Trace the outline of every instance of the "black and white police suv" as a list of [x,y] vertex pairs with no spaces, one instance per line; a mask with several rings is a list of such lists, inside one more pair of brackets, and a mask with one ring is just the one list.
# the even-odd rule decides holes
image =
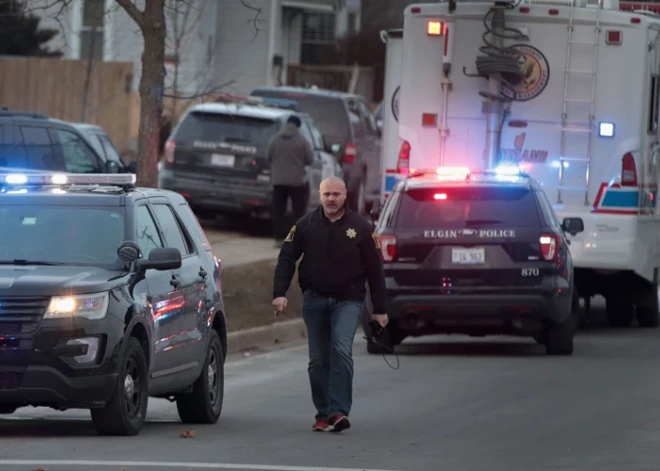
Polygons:
[[165,190],[135,188],[135,174],[64,174],[35,172],[28,174],[0,174],[0,358],[0,414],[10,414],[22,406],[46,406],[60,410],[71,408],[90,409],[93,423],[100,434],[137,435],[144,424],[149,396],[174,400],[183,423],[216,423],[221,413],[224,394],[224,361],[227,349],[226,327],[220,281],[221,267],[192,211],[182,196]]
[[[413,175],[397,184],[378,217],[375,229],[384,261],[390,322],[386,334],[378,341],[390,350],[408,336],[457,333],[476,336],[495,335],[530,336],[545,347],[547,354],[571,355],[573,351],[573,340],[577,327],[578,296],[574,286],[573,265],[565,232],[576,233],[585,230],[580,218],[566,219],[560,223],[539,184],[512,165],[495,169],[476,171],[465,168],[441,168],[432,174]],[[372,307],[368,296],[362,327],[366,329]],[[388,351],[369,341],[368,348],[371,353]]]

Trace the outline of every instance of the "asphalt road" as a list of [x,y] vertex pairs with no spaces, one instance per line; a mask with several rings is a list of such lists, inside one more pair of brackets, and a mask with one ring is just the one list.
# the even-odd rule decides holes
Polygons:
[[[248,358],[232,358],[226,367],[227,386],[223,416],[216,426],[194,427],[195,438],[180,438],[181,433],[190,429],[178,423],[174,404],[152,400],[147,424],[140,436],[131,438],[103,438],[96,436],[86,412],[62,412],[22,409],[6,420],[0,420],[0,470],[22,471],[40,469],[48,471],[207,469],[286,471],[403,470],[416,471],[529,471],[562,470],[634,471],[660,469],[660,378],[659,372],[660,330],[612,329],[596,325],[580,332],[573,357],[548,357],[532,340],[448,338],[423,338],[403,347],[399,353],[400,370],[391,370],[381,356],[366,355],[363,341],[356,342],[355,355],[356,374],[353,428],[341,434],[312,433],[313,414],[306,371],[306,349],[305,345]],[[396,367],[396,359],[390,356],[387,360]]]

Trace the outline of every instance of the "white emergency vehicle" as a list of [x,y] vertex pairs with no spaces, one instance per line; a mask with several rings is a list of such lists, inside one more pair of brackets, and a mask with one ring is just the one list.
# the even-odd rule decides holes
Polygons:
[[[542,184],[560,222],[566,217],[581,217],[586,230],[569,238],[576,269],[576,286],[588,309],[591,296],[604,295],[610,325],[628,326],[636,315],[639,326],[658,327],[659,320],[660,212],[656,204],[660,151],[660,17],[648,12],[620,11],[618,0],[520,0],[513,3],[453,1],[411,5],[405,9],[403,35],[398,61],[387,55],[388,67],[400,67],[396,152],[384,151],[383,198],[395,183],[413,171],[448,166],[494,167],[503,162],[513,162]],[[392,100],[398,75],[388,70],[385,101]],[[389,146],[391,137],[386,118],[384,134]]]

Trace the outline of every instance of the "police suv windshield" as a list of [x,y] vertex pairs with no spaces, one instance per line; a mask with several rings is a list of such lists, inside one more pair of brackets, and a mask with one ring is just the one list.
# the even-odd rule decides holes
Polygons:
[[125,239],[125,216],[115,208],[80,206],[60,206],[12,205],[0,207],[0,263],[10,263],[14,261],[23,261],[19,263],[47,262],[57,264],[69,264],[97,266],[110,269],[122,267],[116,251]]
[[443,187],[410,189],[402,194],[396,224],[399,229],[418,229],[432,225],[445,228],[490,227],[534,227],[540,224],[536,203],[531,190],[523,187],[468,186],[464,187]]

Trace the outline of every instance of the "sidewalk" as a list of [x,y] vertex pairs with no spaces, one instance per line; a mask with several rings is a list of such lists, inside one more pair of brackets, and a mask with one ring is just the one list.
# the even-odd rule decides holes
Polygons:
[[228,238],[219,242],[211,241],[213,252],[216,257],[221,260],[223,268],[244,264],[267,260],[272,260],[277,258],[279,254],[279,249],[274,248],[274,239],[256,238],[236,237],[234,238]]

